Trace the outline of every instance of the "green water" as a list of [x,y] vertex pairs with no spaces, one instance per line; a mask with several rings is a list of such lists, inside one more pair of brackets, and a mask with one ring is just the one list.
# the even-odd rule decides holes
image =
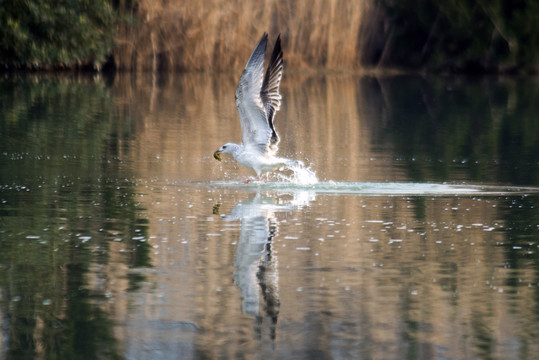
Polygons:
[[281,155],[304,161],[311,177],[306,183],[289,171],[266,182],[243,182],[254,175],[227,158],[220,164],[211,155],[226,141],[239,141],[239,125],[234,106],[235,75],[184,74],[160,79],[133,77],[6,76],[0,82],[0,256],[1,357],[8,359],[35,358],[119,358],[140,359],[181,358],[464,358],[533,359],[539,350],[535,336],[539,331],[539,87],[538,79],[503,78],[302,76],[283,79],[283,105],[276,119],[281,138]]

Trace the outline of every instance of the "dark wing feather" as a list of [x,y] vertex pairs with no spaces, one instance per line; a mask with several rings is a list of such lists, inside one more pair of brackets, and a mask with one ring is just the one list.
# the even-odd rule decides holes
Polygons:
[[263,82],[260,95],[267,115],[267,120],[272,132],[270,141],[270,145],[275,146],[279,142],[279,138],[275,130],[274,124],[273,122],[276,112],[280,109],[281,97],[279,90],[281,80],[283,71],[283,54],[281,46],[280,34],[276,41],[270,60]]

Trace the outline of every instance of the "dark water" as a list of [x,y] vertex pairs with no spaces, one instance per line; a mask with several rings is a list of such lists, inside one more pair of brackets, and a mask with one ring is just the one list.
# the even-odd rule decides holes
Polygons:
[[0,80],[0,284],[1,358],[64,358],[192,359],[196,358],[391,359],[535,359],[539,346],[539,79],[507,78],[298,76],[286,73],[283,85],[284,104],[277,116],[282,155],[300,159],[317,175],[318,183],[298,181],[303,174],[284,173],[265,183],[242,183],[252,174],[228,159],[219,164],[211,155],[224,142],[241,140],[233,97],[237,75],[184,74],[162,78],[120,76],[113,79],[42,76],[7,77]]

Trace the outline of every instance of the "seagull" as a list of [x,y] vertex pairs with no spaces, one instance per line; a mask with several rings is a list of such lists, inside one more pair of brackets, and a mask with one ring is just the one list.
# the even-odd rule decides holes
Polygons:
[[279,138],[274,126],[274,119],[276,112],[280,109],[281,99],[279,89],[283,71],[283,57],[280,34],[277,39],[265,75],[264,71],[268,34],[264,33],[252,53],[240,78],[235,95],[235,101],[240,120],[242,133],[242,144],[226,143],[212,154],[216,160],[221,161],[221,154],[231,154],[238,163],[255,171],[260,181],[265,173],[268,180],[270,172],[282,167],[300,164],[300,161],[277,157]]

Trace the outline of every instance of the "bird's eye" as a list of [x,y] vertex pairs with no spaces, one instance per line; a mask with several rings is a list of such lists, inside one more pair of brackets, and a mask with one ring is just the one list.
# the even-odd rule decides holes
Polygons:
[[228,146],[223,146],[223,149],[226,149],[227,147]]

